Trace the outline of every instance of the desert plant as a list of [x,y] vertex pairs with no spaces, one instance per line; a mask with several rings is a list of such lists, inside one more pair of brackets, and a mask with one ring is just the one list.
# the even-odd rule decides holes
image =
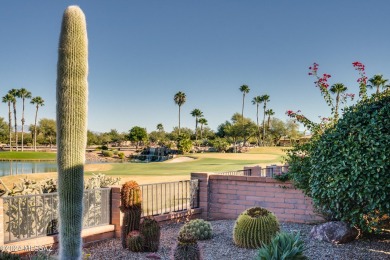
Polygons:
[[119,151],[118,153],[118,150],[114,149],[116,150],[114,150],[111,152],[115,155],[118,155]]
[[144,251],[149,252],[157,252],[159,247],[160,239],[160,226],[157,221],[151,218],[144,218],[141,224],[140,225],[140,232],[141,234],[144,238]]
[[81,239],[84,183],[83,185],[85,155],[85,151],[87,140],[87,108],[88,86],[87,78],[88,74],[88,43],[85,16],[81,9],[77,6],[69,6],[65,11],[63,15],[59,45],[58,51],[57,76],[57,146],[58,182],[60,227],[60,259],[79,259],[81,255],[82,240]]
[[120,159],[124,159],[125,158],[125,154],[123,152],[119,152],[118,155],[118,156]]
[[257,260],[294,260],[307,259],[307,257],[303,255],[304,249],[304,242],[301,240],[299,232],[295,234],[289,233],[281,232],[274,237],[269,245],[265,245],[258,250]]
[[176,247],[174,251],[173,259],[176,260],[200,260],[201,258],[200,251],[199,247],[197,243],[197,240],[194,235],[188,232],[181,232],[178,237],[178,242]]
[[180,232],[180,233],[184,232],[188,232],[194,235],[197,240],[203,240],[210,239],[212,236],[212,227],[210,222],[205,221],[202,219],[194,219],[196,220],[192,220],[181,227]]
[[233,231],[233,239],[235,244],[240,247],[247,248],[258,248],[265,244],[269,244],[271,240],[279,230],[279,223],[275,215],[271,212],[266,209],[259,207],[254,207],[246,210],[240,214],[235,223]]
[[113,152],[108,150],[102,150],[102,155],[105,157],[112,157],[113,156]]
[[22,258],[18,255],[14,254],[8,252],[2,251],[0,251],[0,259],[5,260],[19,260]]
[[143,236],[141,235],[139,231],[133,230],[135,231],[131,231],[127,236],[127,247],[130,251],[135,252],[143,252],[145,240]]
[[139,230],[139,228],[141,217],[141,208],[142,196],[140,188],[136,181],[130,181],[123,184],[121,191],[121,205],[120,209],[124,214],[122,228],[122,235],[121,233],[122,240],[122,244],[123,248],[126,248],[126,238],[128,233],[134,230]]

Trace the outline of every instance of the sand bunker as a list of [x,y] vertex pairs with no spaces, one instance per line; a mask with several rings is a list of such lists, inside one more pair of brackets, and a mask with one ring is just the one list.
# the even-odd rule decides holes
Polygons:
[[195,160],[194,158],[188,157],[182,156],[184,157],[178,157],[171,160],[166,161],[166,163],[175,163],[186,162]]

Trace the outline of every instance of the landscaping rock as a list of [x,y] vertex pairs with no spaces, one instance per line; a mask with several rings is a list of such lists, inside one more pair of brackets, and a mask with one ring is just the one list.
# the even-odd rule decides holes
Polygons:
[[353,241],[357,237],[359,233],[357,229],[353,227],[350,227],[347,223],[340,221],[333,221],[318,225],[313,227],[310,233],[310,237],[322,241],[331,242],[329,243],[338,244],[347,243]]

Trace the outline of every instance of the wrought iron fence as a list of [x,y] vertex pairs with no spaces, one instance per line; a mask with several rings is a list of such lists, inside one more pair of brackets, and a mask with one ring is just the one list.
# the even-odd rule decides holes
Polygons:
[[232,171],[216,173],[214,174],[224,175],[228,175],[245,176],[250,176],[252,175],[251,170],[252,169],[247,169],[243,170]]
[[[8,243],[23,240],[49,235],[58,234],[58,193],[46,193],[44,194],[39,194],[3,197],[4,227],[4,243]],[[110,222],[110,188],[102,188],[98,189],[84,190],[83,226],[83,228],[87,228],[109,224]]]
[[142,194],[142,212],[143,210],[142,216],[150,216],[157,215],[190,209],[197,208],[199,207],[199,180],[186,180],[184,181],[170,182],[140,185],[141,190]]
[[283,166],[272,165],[261,169],[261,176],[266,177],[273,177],[276,175],[280,175],[288,172],[288,166],[283,165]]

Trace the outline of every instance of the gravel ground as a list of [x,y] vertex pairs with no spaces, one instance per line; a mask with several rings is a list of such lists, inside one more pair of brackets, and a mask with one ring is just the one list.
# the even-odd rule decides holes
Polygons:
[[[302,239],[305,241],[306,250],[305,255],[311,259],[320,260],[325,259],[344,260],[353,260],[390,259],[390,236],[377,236],[370,239],[362,239],[346,244],[336,245],[311,239],[308,236],[312,227],[312,225],[287,223],[281,223],[281,229],[284,231],[300,231]],[[156,253],[135,253],[122,249],[120,239],[112,239],[97,243],[88,248],[84,249],[85,254],[90,254],[90,259],[102,259],[106,260],[123,259],[135,259],[139,260],[146,259],[171,259],[173,249],[175,248],[177,234],[182,224],[167,224],[162,227],[161,233],[160,250]],[[255,259],[258,250],[243,249],[238,248],[233,244],[232,237],[232,232],[234,224],[234,220],[221,220],[217,221],[211,221],[214,235],[212,239],[198,242],[200,246],[204,260],[214,259],[218,260],[223,259],[240,260]]]

